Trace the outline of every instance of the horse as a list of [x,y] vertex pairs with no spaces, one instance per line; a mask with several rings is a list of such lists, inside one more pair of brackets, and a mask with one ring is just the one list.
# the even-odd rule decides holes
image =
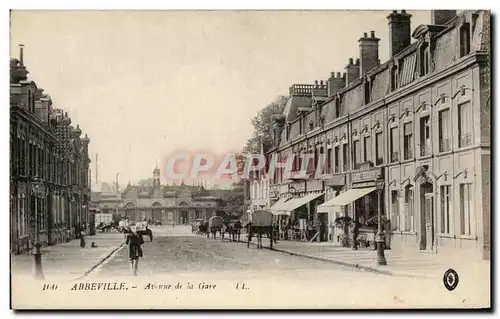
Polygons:
[[221,240],[225,239],[224,238],[224,234],[227,232],[228,233],[230,242],[239,242],[240,240],[241,231],[242,227],[241,221],[237,220],[228,220],[230,221],[225,221],[223,225],[223,229],[221,233]]
[[200,234],[205,234],[205,232],[208,236],[209,230],[209,225],[208,221],[201,223],[198,227],[198,229],[197,233]]
[[208,226],[207,239],[209,238],[209,234],[212,233],[213,235],[213,239],[216,239],[216,234],[218,231],[221,235],[222,238],[222,230],[224,222],[223,218],[219,216],[214,216],[210,218],[208,222]]
[[272,250],[273,246],[273,242],[277,243],[276,239],[273,235],[274,231],[274,227],[272,225],[266,226],[260,226],[252,225],[252,222],[249,222],[246,226],[247,232],[248,230],[248,235],[247,248],[249,248],[251,239],[252,241],[254,234],[257,239],[257,248],[262,249],[263,247],[262,243],[262,239],[264,234],[270,239],[270,247]]

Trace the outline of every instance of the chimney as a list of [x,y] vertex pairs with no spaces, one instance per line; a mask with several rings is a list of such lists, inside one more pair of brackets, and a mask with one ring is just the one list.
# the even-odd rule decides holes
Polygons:
[[431,13],[431,24],[434,25],[444,25],[456,16],[456,10],[432,10]]
[[366,73],[374,68],[379,65],[379,55],[378,48],[380,39],[375,37],[375,32],[371,30],[369,38],[367,33],[364,33],[363,37],[359,38],[360,56],[360,76]]
[[24,66],[24,56],[23,51],[24,45],[22,44],[17,45],[19,46],[19,57],[20,65],[23,66]]
[[411,41],[411,14],[407,14],[405,10],[402,10],[400,14],[395,10],[387,17],[389,26],[389,53],[392,58],[394,56],[410,45]]
[[336,72],[331,72],[331,75],[327,82],[328,93],[328,97],[330,97],[334,95],[338,92],[342,90],[346,85],[345,73],[341,74],[340,72],[334,73]]
[[352,82],[360,77],[360,74],[359,59],[356,60],[356,64],[353,63],[353,58],[349,58],[349,64],[345,67],[346,71],[345,82],[345,86],[349,85]]

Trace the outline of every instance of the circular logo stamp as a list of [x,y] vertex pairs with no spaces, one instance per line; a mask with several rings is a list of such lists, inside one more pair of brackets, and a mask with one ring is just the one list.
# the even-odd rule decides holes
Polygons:
[[444,273],[443,280],[444,285],[449,291],[453,291],[458,285],[459,281],[459,277],[457,272],[453,269],[449,269]]

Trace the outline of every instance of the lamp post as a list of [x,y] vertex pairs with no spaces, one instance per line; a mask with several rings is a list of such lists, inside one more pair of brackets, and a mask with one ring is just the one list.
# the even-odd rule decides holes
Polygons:
[[33,195],[35,196],[35,208],[34,212],[35,216],[35,238],[34,247],[35,249],[33,254],[34,256],[34,278],[39,280],[43,280],[44,278],[43,270],[42,265],[42,258],[40,236],[40,224],[38,208],[38,198],[43,196],[44,192],[43,182],[35,181],[31,183]]
[[384,252],[384,244],[383,246],[384,240],[382,230],[382,223],[381,200],[381,195],[382,191],[384,188],[384,182],[383,180],[379,180],[377,181],[376,182],[376,188],[378,195],[378,230],[376,238],[377,252],[377,261],[378,265],[387,265],[387,263]]

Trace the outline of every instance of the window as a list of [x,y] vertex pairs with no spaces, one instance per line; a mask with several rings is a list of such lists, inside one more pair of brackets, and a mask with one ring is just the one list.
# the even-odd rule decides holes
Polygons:
[[390,129],[390,143],[391,163],[399,161],[399,146],[398,129],[399,128],[395,127]]
[[382,165],[384,161],[383,154],[383,136],[382,132],[378,132],[380,133],[376,133],[376,165]]
[[405,224],[404,231],[414,231],[414,221],[413,200],[413,190],[412,186],[407,186],[405,189]]
[[332,162],[332,149],[330,148],[328,149],[327,150],[327,158],[326,169],[328,173],[330,173],[332,172],[331,168]]
[[460,28],[460,57],[462,57],[470,53],[470,41],[471,43],[470,34],[470,27],[468,23],[464,23]]
[[369,104],[370,102],[370,83],[369,81],[365,81],[364,86],[364,94],[365,104]]
[[431,149],[430,122],[430,118],[429,116],[425,116],[420,119],[420,132],[421,152],[420,156],[426,156],[431,154]]
[[[322,173],[325,172],[325,165],[324,160],[325,162],[324,153],[324,148],[322,145],[319,150],[319,153],[320,155],[318,159],[318,167],[320,167],[322,169]],[[320,166],[319,164],[320,162],[321,164]]]
[[396,67],[392,67],[391,70],[391,91],[395,91],[397,88],[397,69]]
[[361,158],[360,150],[361,152],[360,146],[360,142],[359,140],[355,140],[353,143],[353,159],[354,169],[358,169],[359,168],[357,164],[358,164]]
[[450,142],[450,110],[448,109],[444,109],[439,112],[439,151],[441,152],[445,152],[450,151],[451,147]]
[[419,54],[420,60],[420,76],[423,76],[429,73],[429,65],[430,63],[428,46],[426,43],[422,45],[420,49],[420,56]]
[[334,159],[335,163],[334,167],[335,173],[337,173],[339,172],[339,168],[340,162],[339,164],[340,149],[337,145],[334,150]]
[[348,144],[346,143],[342,145],[343,151],[343,171],[347,171],[348,169]]
[[366,136],[365,138],[364,136],[364,162],[367,162],[372,161],[371,150],[371,140],[370,136]]
[[18,194],[18,221],[19,237],[23,237],[27,235],[27,225],[26,204],[26,197],[24,194],[20,194],[19,196]]
[[390,218],[391,225],[391,229],[394,230],[398,230],[399,228],[399,196],[398,191],[391,191],[391,220]]
[[472,235],[472,222],[471,218],[472,198],[472,186],[471,182],[466,184],[461,184],[460,187],[460,235]]
[[445,186],[440,186],[441,192],[441,232],[443,234],[449,234],[450,232],[450,222],[451,200],[451,188],[450,184]]
[[458,105],[458,120],[459,142],[459,147],[466,147],[472,145],[472,116],[471,111],[470,102],[466,102]]

